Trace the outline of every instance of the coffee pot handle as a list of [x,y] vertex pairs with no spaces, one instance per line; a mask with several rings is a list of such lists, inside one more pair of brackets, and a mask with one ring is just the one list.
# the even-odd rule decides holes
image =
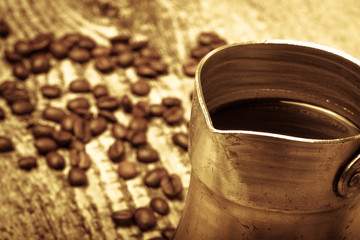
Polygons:
[[346,165],[341,174],[338,180],[336,185],[338,194],[339,194],[344,197],[349,198],[357,196],[360,192],[360,153],[355,156],[355,157],[351,162]]

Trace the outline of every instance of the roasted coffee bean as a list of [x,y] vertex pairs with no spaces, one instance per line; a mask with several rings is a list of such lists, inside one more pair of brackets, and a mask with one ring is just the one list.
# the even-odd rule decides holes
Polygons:
[[79,151],[84,150],[85,150],[85,146],[84,143],[79,140],[75,139],[74,139],[70,142],[69,147],[70,149],[74,149]]
[[0,136],[0,153],[3,152],[8,152],[14,150],[14,147],[12,142],[11,139],[4,136]]
[[[127,137],[132,145],[134,147],[138,147],[143,145],[147,143],[147,137],[145,133],[141,131],[129,130],[127,134],[132,136],[129,137],[129,139],[127,135]],[[133,132],[135,133],[132,133]]]
[[142,101],[140,101],[136,103],[134,107],[132,107],[132,115],[135,117],[141,117],[145,118],[149,116],[150,114],[150,106],[148,102]]
[[183,63],[183,69],[184,73],[188,76],[193,77],[195,76],[196,71],[199,61],[197,59],[191,58],[187,60]]
[[81,78],[72,81],[69,86],[70,91],[77,93],[91,92],[90,91],[90,85],[87,79]]
[[5,55],[6,60],[11,63],[21,62],[22,60],[23,59],[21,55],[13,51],[6,49],[4,53]]
[[10,28],[5,20],[1,19],[0,22],[0,36],[3,37],[7,37],[10,32]]
[[142,57],[137,56],[134,60],[133,64],[136,68],[137,67],[142,65],[149,66],[149,64],[153,59]]
[[104,96],[108,96],[109,94],[107,86],[102,84],[99,84],[93,87],[92,92],[95,98],[99,98]]
[[147,81],[143,80],[140,80],[132,84],[131,85],[131,92],[136,95],[139,96],[145,96],[149,94],[150,90],[150,86]]
[[143,57],[147,58],[160,59],[161,56],[160,55],[156,49],[152,47],[148,47],[150,46],[143,48],[140,50],[140,56]]
[[40,73],[44,73],[48,72],[51,66],[50,64],[50,60],[47,54],[36,54],[32,56],[30,61],[31,67],[31,72],[36,74]]
[[121,104],[125,112],[130,113],[132,112],[132,107],[133,107],[131,99],[126,95],[124,95],[121,100]]
[[92,39],[88,37],[84,36],[83,36],[78,43],[77,42],[78,47],[83,48],[90,50],[96,47],[96,42]]
[[162,104],[168,108],[175,106],[181,106],[181,100],[179,98],[173,97],[166,97],[162,99]]
[[160,104],[154,104],[150,105],[150,115],[153,116],[162,116],[162,115],[165,110],[165,109],[164,105]]
[[43,111],[42,116],[44,119],[60,123],[65,116],[66,116],[66,114],[62,109],[55,107],[48,107]]
[[141,208],[137,208],[134,212],[134,219],[136,224],[140,229],[142,231],[147,231],[153,229],[156,225],[156,218],[152,209],[148,207],[139,207]]
[[198,46],[190,50],[191,57],[192,57],[196,59],[200,60],[208,53],[212,50],[211,47],[207,46]]
[[115,140],[115,141],[109,148],[107,152],[110,159],[114,162],[119,162],[124,157],[125,151],[125,147],[124,143],[120,140]]
[[47,125],[40,124],[36,124],[36,125],[32,127],[32,133],[34,137],[34,138],[51,137],[52,137],[52,133],[54,132],[54,127]]
[[172,174],[162,178],[161,177],[160,186],[163,192],[167,197],[171,199],[172,198],[179,197],[182,192],[183,187],[182,186],[181,180],[178,175],[174,174]]
[[116,98],[108,96],[106,96],[98,98],[96,103],[98,108],[102,110],[108,110],[112,111],[117,109],[119,106],[120,105],[118,100]]
[[157,151],[151,147],[147,146],[143,147],[142,147],[138,149],[137,148],[136,156],[137,160],[144,163],[148,163],[155,162],[159,160],[159,155]]
[[36,139],[34,143],[35,146],[37,150],[40,154],[47,154],[47,153],[55,151],[57,148],[58,147],[56,142],[51,138],[45,137],[41,137],[37,139]]
[[159,60],[153,59],[155,60],[152,60],[148,63],[149,67],[156,71],[159,74],[163,74],[167,72],[168,66],[168,65],[160,60]]
[[101,110],[98,112],[98,116],[105,118],[106,120],[110,122],[115,123],[117,122],[117,120],[114,114],[110,111],[105,110]]
[[140,65],[136,67],[136,72],[139,76],[144,77],[151,78],[155,78],[157,76],[157,72],[149,66],[147,65]]
[[86,109],[86,110],[90,108],[90,106],[89,102],[86,98],[82,97],[78,97],[73,99],[72,99],[68,101],[67,106],[67,107],[70,111],[74,111],[78,108]]
[[72,138],[72,134],[70,132],[62,130],[58,131],[53,131],[52,133],[52,137],[56,142],[58,145],[63,147],[68,145],[70,142]]
[[76,116],[78,115],[73,114],[69,114],[62,118],[61,123],[61,129],[66,131],[73,132],[74,124],[75,120],[80,117]]
[[210,44],[210,46],[212,50],[219,47],[227,44],[227,42],[223,39],[219,39],[219,40]]
[[124,68],[131,66],[133,64],[135,57],[133,52],[129,50],[121,52],[116,58],[116,61],[118,65]]
[[72,167],[76,167],[81,169],[86,170],[90,167],[91,163],[91,159],[90,157],[84,149],[82,150],[80,150],[73,148],[74,149],[70,149],[69,155],[70,161],[70,163]]
[[115,123],[114,125],[113,123],[112,132],[112,136],[117,139],[123,140],[126,139],[127,130],[125,126],[119,123]]
[[0,107],[0,120],[4,120],[5,118],[5,114],[4,110]]
[[93,113],[88,110],[89,109],[83,108],[75,108],[71,111],[76,114],[82,118],[89,120],[90,119],[93,117]]
[[26,79],[29,76],[30,72],[30,71],[27,67],[23,62],[18,62],[13,65],[13,75],[19,79],[22,80]]
[[20,40],[19,40],[15,43],[14,47],[14,51],[24,57],[28,57],[31,53],[31,47],[28,41]]
[[129,124],[129,129],[137,131],[146,131],[147,129],[148,121],[146,119],[142,118],[135,117],[137,118],[133,118]]
[[132,49],[133,50],[137,51],[148,46],[148,41],[146,40],[136,40],[138,41],[134,41],[130,42],[130,45]]
[[128,44],[130,39],[130,36],[123,34],[121,34],[110,38],[110,42],[113,44],[122,43]]
[[13,89],[9,89],[3,92],[3,96],[7,102],[8,104],[12,104],[17,101],[25,101],[29,102],[30,99],[29,96],[28,92],[24,89],[19,89],[15,88]]
[[2,96],[7,92],[11,92],[15,90],[17,86],[17,83],[14,81],[9,81],[7,80],[3,82],[0,85],[0,96]]
[[163,114],[163,117],[166,122],[170,125],[177,124],[183,119],[184,111],[181,107],[175,106],[165,110]]
[[40,33],[34,38],[29,41],[29,43],[31,47],[32,53],[40,52],[44,52],[48,50],[50,45],[54,38],[54,34],[52,33]]
[[61,96],[62,92],[60,88],[56,85],[45,85],[41,87],[41,92],[43,96],[49,99],[53,99],[58,98]]
[[159,214],[164,216],[168,214],[170,210],[167,201],[161,197],[153,197],[150,202],[150,206],[155,212],[159,213]]
[[107,127],[107,121],[102,117],[91,118],[89,125],[90,123],[90,129],[93,136],[95,136],[99,135],[105,131]]
[[175,228],[165,228],[167,229],[163,229],[161,232],[161,235],[167,240],[173,239],[171,238],[173,237],[175,232]]
[[111,54],[114,55],[119,55],[123,53],[124,52],[130,51],[132,52],[131,48],[128,44],[122,43],[115,43],[117,44],[113,44],[111,50]]
[[146,173],[146,174],[143,179],[144,184],[149,187],[156,188],[160,187],[160,182],[163,177],[167,177],[168,175],[168,171],[164,168],[159,168],[156,168]]
[[79,63],[84,63],[90,60],[91,59],[91,55],[90,51],[82,48],[76,47],[72,49],[71,49],[68,54],[68,57],[72,60]]
[[24,170],[28,170],[28,171],[32,169],[32,168],[36,168],[37,166],[37,161],[35,157],[34,157],[28,156],[30,157],[22,157],[18,159],[18,164],[19,168],[23,169]]
[[29,114],[33,112],[35,108],[34,107],[29,101],[19,100],[21,101],[18,101],[14,102],[11,106],[12,113],[16,115],[22,115]]
[[188,134],[180,132],[178,133],[173,134],[172,139],[173,143],[178,146],[184,149],[185,150],[189,149],[188,148]]
[[219,37],[216,33],[210,32],[201,32],[203,33],[199,33],[201,34],[199,35],[197,40],[199,44],[204,45],[209,45],[214,42],[216,42],[219,38]]
[[119,226],[127,226],[131,224],[132,224],[132,222],[134,214],[132,210],[128,209],[123,209],[125,210],[120,210],[116,211],[111,214],[111,217],[114,223]]
[[134,163],[127,161],[121,161],[118,165],[118,172],[119,176],[125,179],[130,179],[136,177],[137,173],[136,166]]
[[46,160],[49,167],[56,170],[63,170],[65,167],[65,162],[64,158],[57,152],[53,151],[46,154]]
[[54,58],[58,59],[62,59],[67,57],[68,56],[69,48],[64,41],[55,41],[51,43],[50,48],[50,52]]
[[84,170],[83,170],[79,168],[71,168],[68,174],[68,180],[71,186],[85,186],[88,184],[87,177]]
[[99,56],[94,58],[94,65],[96,69],[103,73],[108,73],[114,70],[115,66],[115,64],[111,57],[109,56]]
[[80,140],[84,143],[86,143],[90,141],[91,139],[91,131],[89,121],[81,118],[78,118],[74,120],[73,131],[76,138]]
[[110,56],[111,52],[111,49],[105,46],[98,46],[94,48],[93,48],[91,52],[92,57],[109,56]]
[[80,33],[69,33],[65,35],[62,38],[62,40],[66,40],[68,42],[72,44],[69,46],[73,46],[79,42],[83,37]]

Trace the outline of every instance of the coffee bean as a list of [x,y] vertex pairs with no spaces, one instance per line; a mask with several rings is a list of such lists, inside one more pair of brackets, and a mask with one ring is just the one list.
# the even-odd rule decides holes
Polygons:
[[16,115],[23,115],[32,113],[34,110],[34,106],[28,101],[21,100],[14,102],[11,106],[12,113]]
[[150,86],[147,81],[143,80],[140,80],[132,84],[131,85],[131,92],[136,95],[139,96],[145,96],[149,94],[150,90]]
[[172,139],[173,143],[178,146],[184,149],[185,150],[189,149],[188,148],[188,134],[180,132],[178,133],[173,134]]
[[156,188],[160,187],[160,182],[162,178],[168,176],[168,173],[166,169],[164,168],[159,168],[156,168],[146,173],[146,174],[143,179],[144,184],[149,187]]
[[210,44],[210,46],[212,50],[225,45],[228,43],[223,39],[220,39],[216,42],[214,42]]
[[191,58],[187,60],[183,63],[183,70],[186,75],[190,77],[194,77],[196,72],[199,61],[197,59]]
[[121,100],[121,104],[125,112],[129,113],[132,112],[132,107],[133,107],[131,99],[126,95],[124,95]]
[[84,143],[79,140],[75,139],[74,139],[70,142],[69,147],[70,149],[74,149],[79,151],[84,150],[85,150],[85,146]]
[[143,231],[147,231],[153,229],[156,225],[156,218],[152,209],[148,207],[139,207],[141,208],[137,208],[134,212],[134,218],[135,222],[142,232]]
[[7,23],[4,19],[1,19],[0,22],[0,36],[3,37],[7,37],[10,32],[10,28]]
[[150,105],[150,115],[153,116],[162,116],[163,112],[165,111],[165,107],[163,105],[159,104],[154,104]]
[[53,99],[58,98],[61,96],[62,92],[60,88],[56,85],[45,85],[41,87],[41,92],[43,96],[49,99]]
[[117,139],[123,140],[126,139],[127,130],[125,126],[119,123],[115,123],[114,125],[113,123],[112,132],[112,136]]
[[170,210],[167,201],[161,197],[153,197],[150,202],[150,206],[155,212],[159,213],[159,214],[164,216],[168,214]]
[[91,59],[91,55],[90,51],[82,48],[76,47],[72,49],[71,49],[68,54],[68,57],[72,60],[79,63],[84,63],[90,60]]
[[165,228],[167,229],[163,229],[161,232],[161,235],[167,240],[173,239],[171,238],[173,237],[175,232],[175,228]]
[[85,143],[89,142],[91,139],[91,131],[89,121],[81,118],[78,118],[74,120],[73,130],[75,137]]
[[124,43],[115,43],[117,44],[113,44],[111,50],[111,54],[114,55],[119,55],[125,52],[129,52],[128,51],[132,53],[131,47],[128,44]]
[[12,104],[17,101],[25,101],[29,102],[30,99],[28,93],[25,89],[19,89],[15,88],[13,89],[9,89],[3,92],[3,96],[7,102],[7,103],[11,105]]
[[103,73],[108,73],[114,70],[115,66],[115,64],[111,57],[109,56],[99,56],[94,58],[94,65],[96,69]]
[[156,49],[152,47],[151,47],[147,46],[149,47],[145,47],[140,50],[140,56],[143,57],[147,58],[160,59],[161,56],[160,55]]
[[4,120],[5,118],[5,114],[4,110],[0,107],[0,120]]
[[63,147],[68,145],[70,142],[72,138],[72,134],[70,132],[62,130],[58,131],[53,131],[52,133],[52,137],[56,142],[58,145]]
[[98,98],[96,103],[98,108],[104,110],[112,110],[110,111],[116,110],[119,106],[119,102],[116,98],[108,96],[106,96]]
[[98,46],[94,48],[93,48],[91,52],[91,55],[94,57],[106,56],[110,56],[111,52],[111,49],[107,47],[103,46]]
[[75,108],[71,111],[76,114],[82,118],[89,120],[90,119],[93,117],[93,113],[88,110],[90,109],[82,108]]
[[162,99],[162,104],[168,108],[175,106],[181,106],[181,100],[179,98],[173,97],[166,97]]
[[190,50],[191,57],[192,57],[196,59],[200,60],[208,53],[212,50],[211,47],[207,46],[198,46]]
[[4,53],[6,60],[11,63],[21,62],[23,58],[22,57],[22,56],[14,51],[13,51],[6,49]]
[[90,91],[90,85],[87,79],[81,78],[72,81],[69,86],[70,91],[77,93],[91,92]]
[[78,47],[88,49],[86,50],[90,50],[96,47],[96,42],[92,39],[88,37],[84,36],[78,41],[78,44],[77,42]]
[[175,106],[165,110],[163,114],[163,117],[166,122],[170,125],[177,124],[183,119],[184,111],[181,107]]
[[53,139],[46,137],[41,137],[37,139],[36,139],[34,143],[35,146],[37,150],[40,154],[47,154],[47,153],[55,151],[57,148],[58,147],[56,143]]
[[35,157],[28,156],[30,157],[22,157],[18,159],[18,165],[20,169],[21,167],[21,169],[29,171],[30,170],[37,167],[37,161]]
[[155,78],[157,76],[157,72],[153,69],[147,65],[138,65],[140,66],[136,67],[136,72],[139,76],[144,77],[151,78]]
[[167,72],[168,66],[168,65],[160,60],[158,60],[154,59],[149,62],[149,67],[156,71],[159,74],[163,74]]
[[80,150],[73,148],[74,149],[70,149],[69,155],[70,161],[70,163],[72,167],[76,167],[81,169],[86,170],[90,167],[91,163],[91,159],[90,157],[84,149],[82,150]]
[[142,147],[138,149],[137,148],[136,156],[137,160],[144,163],[148,163],[155,162],[159,160],[159,156],[158,152],[154,149],[148,146],[144,147]]
[[138,40],[136,41],[132,41],[130,44],[130,45],[132,49],[132,50],[137,51],[148,46],[148,41],[146,40]]
[[17,83],[14,81],[7,81],[7,80],[3,82],[0,85],[0,96],[2,96],[7,92],[11,92],[15,90],[17,86]]
[[62,59],[67,57],[68,56],[69,48],[65,43],[64,41],[59,40],[51,43],[50,48],[50,52],[54,58],[58,59]]
[[31,53],[31,47],[28,41],[23,40],[19,40],[15,43],[14,47],[14,51],[18,54],[24,57],[28,57]]
[[78,97],[73,99],[72,99],[67,102],[67,107],[69,110],[74,112],[77,108],[79,108],[86,109],[86,110],[90,108],[90,106],[89,102],[86,98],[82,97]]
[[136,67],[138,67],[142,65],[149,66],[149,63],[155,59],[148,58],[144,57],[138,56],[134,59],[133,65]]
[[120,140],[115,140],[115,141],[109,148],[107,152],[110,159],[114,162],[119,162],[124,157],[125,151],[125,147],[124,143]]
[[121,161],[118,165],[118,172],[119,176],[125,179],[130,179],[136,177],[137,173],[136,166],[134,163],[127,161]]
[[145,118],[149,116],[150,114],[150,106],[148,102],[142,101],[140,101],[136,103],[134,107],[132,107],[132,115],[135,117],[140,117]]
[[48,107],[43,111],[42,116],[44,119],[60,123],[65,116],[66,116],[66,114],[62,109],[55,107]]
[[54,34],[52,33],[40,33],[34,38],[29,41],[29,43],[31,47],[32,53],[41,52],[46,52],[49,48],[50,45],[54,38]]
[[218,41],[219,37],[216,33],[210,32],[201,32],[203,33],[199,33],[201,34],[199,35],[197,40],[199,44],[204,45],[209,45],[214,42]]
[[85,186],[88,184],[87,177],[84,170],[83,170],[79,168],[71,168],[68,174],[68,180],[71,186]]
[[47,54],[36,54],[32,56],[30,61],[31,67],[31,72],[36,74],[40,73],[44,73],[48,72],[51,66],[50,65],[50,60]]
[[104,96],[108,96],[109,95],[107,86],[105,85],[99,84],[93,87],[92,92],[95,98],[99,98]]
[[69,33],[65,35],[64,35],[61,40],[64,40],[72,44],[69,46],[73,46],[79,42],[83,37],[80,33]]
[[143,145],[147,143],[147,137],[145,133],[141,131],[129,130],[127,133],[127,135],[132,135],[126,138],[129,140],[133,147],[138,147]]
[[69,114],[62,118],[61,123],[60,121],[61,125],[61,129],[66,131],[73,132],[74,123],[77,118],[80,118],[77,115],[73,114]]
[[32,133],[34,137],[34,138],[51,137],[54,130],[54,127],[47,125],[40,124],[36,124],[36,125],[32,127]]
[[174,174],[169,175],[169,176],[161,178],[160,185],[161,188],[163,192],[169,199],[177,197],[182,193],[182,184],[180,179],[178,175]]
[[14,147],[12,142],[11,139],[4,136],[0,136],[0,153],[3,152],[8,152],[14,150]]
[[101,110],[98,112],[98,116],[101,117],[105,118],[106,120],[110,122],[115,123],[117,122],[117,120],[114,114],[110,111],[105,110]]
[[107,121],[102,117],[98,117],[91,119],[89,125],[90,123],[90,129],[93,136],[95,136],[99,135],[106,130],[107,126]]
[[131,66],[133,63],[135,58],[134,53],[130,50],[126,50],[122,52],[116,57],[116,61],[118,65],[124,68]]
[[29,76],[30,72],[30,71],[23,62],[18,62],[13,65],[13,75],[19,79],[22,80],[26,79]]
[[125,210],[120,210],[116,211],[111,214],[111,217],[114,223],[119,226],[127,226],[131,224],[132,224],[132,222],[134,214],[132,210],[128,209],[123,209]]
[[133,118],[129,124],[129,129],[137,131],[146,131],[147,129],[147,127],[148,123],[146,119],[142,118],[141,118],[135,117],[137,118]]
[[130,39],[130,36],[122,34],[115,36],[110,38],[110,42],[113,44],[122,43],[128,44]]
[[56,170],[63,170],[65,167],[65,162],[64,158],[58,153],[53,151],[46,154],[46,160],[49,167]]

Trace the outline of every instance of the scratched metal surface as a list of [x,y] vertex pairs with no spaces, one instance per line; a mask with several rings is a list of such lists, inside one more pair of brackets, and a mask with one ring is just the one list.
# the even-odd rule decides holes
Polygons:
[[[148,138],[153,146],[160,152],[160,162],[150,164],[137,164],[140,174],[134,179],[125,181],[117,176],[117,165],[111,162],[106,155],[106,150],[113,140],[109,127],[107,131],[87,144],[86,149],[92,158],[93,164],[87,172],[89,183],[87,188],[71,188],[65,178],[69,169],[68,152],[61,150],[67,160],[67,167],[62,171],[54,171],[49,169],[43,157],[38,158],[38,168],[28,172],[20,171],[17,166],[17,158],[24,155],[36,155],[30,131],[24,128],[30,123],[43,122],[41,112],[47,105],[65,107],[66,101],[76,96],[67,90],[70,82],[80,76],[87,78],[93,86],[98,83],[106,83],[110,88],[110,95],[120,97],[127,93],[134,101],[147,100],[152,103],[159,103],[164,96],[175,96],[182,99],[185,112],[185,120],[189,120],[191,105],[189,96],[193,87],[193,79],[184,75],[182,71],[182,63],[189,55],[190,49],[196,45],[196,38],[199,33],[205,31],[215,31],[229,42],[269,39],[289,39],[314,42],[339,49],[359,58],[360,52],[358,35],[360,27],[360,2],[352,0],[334,1],[295,0],[290,3],[286,1],[262,1],[258,0],[236,1],[194,0],[178,1],[156,0],[152,1],[136,0],[121,0],[117,1],[101,0],[64,0],[60,1],[42,0],[0,0],[0,17],[4,17],[13,31],[6,39],[0,39],[0,53],[2,57],[5,49],[10,48],[16,40],[31,38],[39,33],[54,32],[56,37],[69,33],[78,32],[91,37],[101,45],[109,45],[109,38],[120,33],[130,34],[134,39],[149,39],[151,45],[159,50],[163,59],[169,66],[169,73],[149,82],[153,88],[147,97],[136,97],[131,94],[129,84],[136,81],[138,77],[133,68],[125,69],[117,68],[114,72],[104,75],[95,70],[92,61],[85,64],[74,64],[69,60],[53,61],[51,70],[46,74],[32,75],[23,83],[30,91],[32,100],[36,103],[36,111],[30,116],[19,117],[12,115],[4,100],[0,98],[0,106],[5,110],[6,119],[0,123],[0,135],[10,136],[15,145],[16,151],[0,155],[0,239],[147,239],[160,235],[160,231],[167,227],[176,227],[184,205],[190,174],[190,164],[187,153],[174,145],[171,140],[172,132],[187,131],[186,121],[177,127],[168,127],[162,119],[151,120],[149,124]],[[171,172],[179,174],[185,189],[181,199],[169,201],[171,210],[169,215],[164,217],[157,215],[158,224],[154,230],[143,233],[135,226],[129,227],[115,227],[110,217],[111,212],[123,208],[134,208],[147,205],[152,196],[163,196],[160,189],[149,189],[143,186],[142,179],[146,171],[157,166],[164,166]],[[39,93],[40,87],[46,83],[63,85],[64,93],[62,99],[46,100]],[[1,56],[0,61],[0,82],[13,78],[9,65]],[[134,149],[126,144],[126,160],[136,162]],[[117,121],[127,124],[130,118],[120,110],[116,112]],[[83,94],[91,100],[90,94]]]

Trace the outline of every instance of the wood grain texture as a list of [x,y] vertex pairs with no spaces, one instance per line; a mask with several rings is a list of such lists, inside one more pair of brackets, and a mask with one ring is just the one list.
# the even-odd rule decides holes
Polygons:
[[[70,82],[79,77],[86,77],[93,86],[98,83],[104,83],[109,86],[111,95],[118,97],[128,94],[134,102],[145,100],[158,104],[164,96],[175,96],[181,98],[185,109],[185,118],[189,121],[191,105],[189,96],[193,87],[193,79],[184,75],[182,71],[182,63],[189,55],[189,51],[196,43],[196,38],[201,31],[215,31],[230,42],[270,39],[289,39],[314,42],[336,48],[360,59],[360,53],[358,33],[360,28],[360,2],[353,0],[332,1],[308,0],[281,1],[273,0],[268,1],[258,0],[235,1],[195,0],[178,1],[156,0],[80,0],[76,1],[70,0],[55,1],[47,0],[0,0],[0,14],[8,23],[12,31],[6,39],[0,38],[0,56],[18,40],[31,38],[39,33],[54,32],[57,38],[67,33],[78,32],[91,37],[100,45],[109,45],[109,38],[120,33],[130,34],[134,39],[149,39],[151,45],[159,50],[165,62],[169,64],[169,73],[150,82],[152,89],[148,97],[136,97],[131,95],[129,83],[135,82],[138,78],[133,68],[125,69],[117,68],[114,72],[104,75],[95,70],[92,61],[82,65],[73,63],[69,60],[53,61],[52,68],[47,74],[31,75],[23,84],[30,90],[32,100],[36,103],[36,111],[30,116],[19,117],[12,115],[4,100],[0,98],[0,105],[5,111],[7,119],[0,123],[0,135],[10,136],[15,145],[16,151],[0,154],[0,239],[147,239],[160,235],[160,230],[169,227],[176,227],[184,205],[189,180],[190,166],[187,152],[173,145],[170,137],[174,132],[187,131],[186,122],[176,127],[169,127],[160,119],[151,120],[148,135],[151,145],[160,152],[161,162],[149,164],[137,164],[140,174],[134,179],[125,181],[117,176],[117,165],[111,162],[106,155],[106,150],[113,141],[109,127],[107,131],[87,144],[86,149],[94,162],[87,173],[90,185],[86,188],[71,188],[66,180],[69,167],[68,151],[60,150],[66,159],[67,167],[62,171],[49,170],[43,157],[38,157],[38,168],[27,173],[17,168],[17,159],[21,156],[36,154],[31,133],[25,128],[29,123],[45,122],[41,117],[42,110],[47,106],[64,107],[67,100],[78,96],[67,90]],[[158,222],[155,230],[143,233],[135,226],[129,227],[115,227],[110,216],[112,211],[125,208],[134,208],[147,205],[153,196],[163,196],[161,190],[148,189],[142,185],[142,178],[147,171],[157,166],[164,166],[171,172],[180,174],[185,190],[181,199],[169,201],[171,210],[169,215],[165,217],[157,216]],[[56,100],[47,100],[42,97],[39,90],[41,86],[48,83],[61,85],[64,90],[63,98]],[[0,63],[0,82],[13,78],[10,66],[2,57]],[[136,162],[134,149],[126,144],[126,160]],[[118,121],[127,124],[131,118],[119,110],[116,114]],[[90,94],[82,94],[93,102]]]

